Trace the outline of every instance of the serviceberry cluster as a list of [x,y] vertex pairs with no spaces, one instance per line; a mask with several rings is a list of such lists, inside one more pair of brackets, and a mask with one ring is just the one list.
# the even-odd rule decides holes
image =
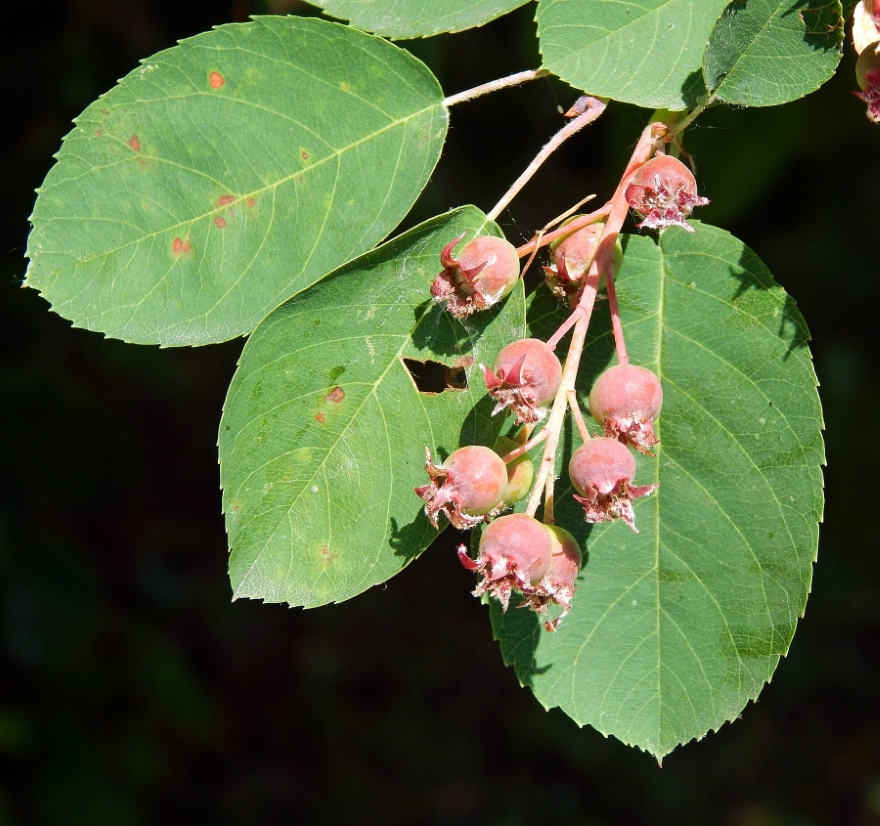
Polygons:
[[[612,199],[593,213],[564,218],[558,229],[542,232],[518,249],[500,237],[480,236],[465,244],[456,258],[452,254],[465,236],[450,241],[440,255],[442,270],[431,285],[431,296],[458,320],[492,306],[509,294],[520,275],[519,259],[548,246],[550,262],[543,267],[546,287],[568,305],[571,315],[547,341],[528,337],[502,347],[491,367],[480,364],[487,392],[495,401],[494,415],[512,415],[514,430],[490,447],[472,445],[458,449],[437,465],[426,448],[429,483],[415,489],[430,522],[439,529],[441,513],[455,528],[468,529],[484,524],[475,559],[462,544],[457,553],[462,564],[480,577],[474,594],[497,598],[506,612],[513,592],[520,594],[518,605],[544,615],[552,605],[562,609],[543,622],[553,632],[571,607],[583,554],[573,535],[553,523],[554,468],[564,417],[570,410],[583,443],[572,454],[568,474],[587,523],[621,520],[636,531],[633,501],[654,492],[658,485],[635,485],[635,451],[650,455],[658,440],[653,426],[661,410],[663,392],[658,377],[649,369],[629,363],[615,294],[614,279],[619,254],[618,235],[630,208],[640,219],[639,227],[661,230],[674,225],[693,231],[687,220],[693,208],[709,202],[698,194],[694,176],[682,162],[665,151],[677,139],[673,128],[659,121],[646,128]],[[575,391],[575,383],[590,318],[598,292],[604,284],[610,309],[618,362],[599,376],[588,397],[589,410],[602,435],[589,434]],[[602,103],[584,98],[568,115],[584,118],[601,115]],[[572,337],[564,365],[555,354],[556,345],[571,331]],[[537,468],[528,451],[543,443],[545,452]],[[503,513],[529,496],[525,513]],[[543,502],[542,519],[535,517]]]

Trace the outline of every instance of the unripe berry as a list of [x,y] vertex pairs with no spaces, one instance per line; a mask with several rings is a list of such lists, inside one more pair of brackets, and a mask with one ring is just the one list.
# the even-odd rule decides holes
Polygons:
[[488,391],[497,402],[493,415],[509,407],[513,410],[517,424],[532,424],[540,420],[546,412],[544,406],[554,398],[559,388],[562,374],[561,364],[551,348],[544,342],[538,339],[523,339],[512,343],[503,348],[496,359],[493,371],[481,365]]
[[859,87],[862,91],[853,93],[867,104],[867,117],[874,122],[880,122],[880,41],[866,47],[860,54],[856,64],[856,76]]
[[657,442],[652,425],[661,409],[663,396],[660,381],[654,373],[645,367],[627,364],[617,364],[600,375],[590,392],[589,403],[591,414],[603,427],[605,436],[621,440],[647,455]]
[[431,460],[430,451],[426,448],[426,470],[430,479],[430,484],[415,489],[416,494],[426,501],[424,512],[436,529],[439,516],[442,511],[456,528],[464,530],[477,524],[500,504],[508,480],[507,467],[496,452],[485,446],[467,446],[453,452],[443,465],[435,465]]
[[541,582],[549,568],[552,552],[551,537],[545,526],[534,518],[523,513],[516,513],[497,518],[485,529],[480,540],[478,557],[475,561],[469,557],[463,545],[459,547],[458,554],[462,564],[482,577],[473,594],[480,597],[484,592],[498,599],[506,612],[512,590],[529,590]]
[[868,0],[859,0],[853,11],[851,34],[854,48],[857,54],[861,54],[867,48],[880,40],[880,15],[875,17],[873,8],[876,4]]
[[463,234],[446,246],[441,253],[440,260],[444,268],[431,285],[431,293],[436,301],[446,301],[446,308],[456,317],[463,318],[474,312],[489,308],[510,293],[520,274],[519,258],[515,247],[503,238],[492,236],[480,236],[466,244],[457,259],[452,257],[452,250],[463,239]]
[[697,195],[697,186],[693,174],[680,160],[662,153],[647,161],[635,174],[626,188],[625,197],[628,203],[644,220],[637,226],[655,229],[662,229],[668,226],[677,225],[692,233],[694,229],[685,221],[694,207],[709,204],[709,199]]
[[636,469],[635,459],[625,445],[615,439],[604,437],[596,437],[588,440],[575,451],[569,463],[569,473],[571,481],[578,493],[574,498],[584,506],[586,521],[591,523],[609,521],[620,518],[636,532],[632,500],[653,492],[659,485],[637,486],[632,485]]
[[[527,452],[506,464],[508,481],[501,499],[503,505],[512,505],[522,500],[530,491],[534,478],[534,462]],[[494,449],[502,458],[521,446],[519,441],[502,435],[496,442]]]
[[[551,243],[550,248],[551,265],[543,268],[546,282],[553,293],[561,298],[567,298],[572,307],[576,306],[585,280],[585,276],[593,260],[606,223],[597,220]],[[582,216],[575,216],[569,220],[573,221]]]
[[558,624],[571,608],[571,600],[576,589],[576,581],[582,562],[582,554],[577,540],[567,531],[554,525],[546,526],[551,538],[551,560],[547,572],[537,587],[526,593],[522,606],[530,608],[540,614],[544,614],[551,603],[558,605],[562,608],[561,614],[553,620],[543,623],[547,631],[557,631]]

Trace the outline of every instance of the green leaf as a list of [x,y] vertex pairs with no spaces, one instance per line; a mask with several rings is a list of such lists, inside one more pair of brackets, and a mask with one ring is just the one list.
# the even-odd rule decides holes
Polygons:
[[[493,608],[492,621],[504,658],[547,708],[557,706],[577,721],[662,757],[673,748],[733,720],[769,679],[787,649],[808,595],[822,509],[822,464],[821,415],[805,324],[794,304],[751,250],[726,232],[696,222],[693,236],[675,227],[662,233],[659,247],[646,237],[627,237],[619,290],[622,319],[632,363],[647,365],[661,377],[665,398],[657,429],[660,441],[654,458],[639,456],[635,484],[660,483],[657,493],[635,501],[637,535],[620,522],[586,526],[563,468],[556,500],[556,521],[586,539],[587,556],[571,611],[555,634],[545,632],[531,612]],[[614,358],[606,312],[600,314],[581,371],[581,394],[585,397],[594,379]]]
[[726,0],[637,0],[625,3],[601,0],[540,0],[536,18],[544,67],[572,85],[590,94],[650,107],[680,110],[693,106],[704,92],[701,75],[702,56],[712,28],[726,4]]
[[40,192],[32,219],[27,284],[40,290],[59,313],[80,326],[133,342],[169,345],[206,344],[249,333],[274,306],[380,241],[405,215],[426,182],[438,158],[448,118],[437,81],[422,63],[389,42],[327,21],[292,17],[261,17],[250,23],[223,26],[154,56],[86,110],[65,142]]
[[844,30],[844,18],[839,0],[819,4],[807,0],[733,0],[714,28],[704,57],[704,79],[709,90],[728,103],[751,106],[777,105],[802,97],[816,89],[832,76],[840,59]]
[[[492,406],[476,364],[491,360],[504,344],[523,335],[525,316],[521,285],[500,309],[475,314],[463,325],[430,300],[429,286],[440,269],[438,254],[447,243],[463,233],[501,234],[478,209],[467,207],[429,221],[345,266],[272,312],[249,339],[229,391],[220,430],[221,479],[231,548],[230,573],[235,595],[310,607],[349,598],[391,577],[418,555],[437,535],[424,516],[414,488],[425,483],[425,447],[443,458],[463,443],[491,443],[501,423],[489,416]],[[465,368],[469,388],[430,394],[418,391],[403,359]]]
[[347,20],[354,26],[379,35],[396,39],[426,37],[445,32],[457,32],[483,25],[526,4],[528,0],[423,0],[309,0],[331,16]]

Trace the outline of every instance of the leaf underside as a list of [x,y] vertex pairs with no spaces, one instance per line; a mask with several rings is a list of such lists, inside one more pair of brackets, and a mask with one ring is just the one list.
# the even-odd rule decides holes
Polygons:
[[448,124],[439,83],[421,62],[389,42],[340,25],[312,18],[260,17],[249,23],[222,26],[153,56],[87,109],[65,141],[37,199],[28,250],[27,284],[41,291],[57,312],[81,326],[132,342],[170,345],[207,344],[249,333],[274,306],[375,245],[405,216],[436,164]]
[[[621,523],[586,526],[564,470],[573,444],[570,432],[558,473],[556,520],[586,540],[587,556],[571,611],[556,634],[543,631],[532,612],[492,607],[492,623],[505,659],[546,708],[557,706],[577,721],[659,756],[732,720],[771,677],[780,656],[786,654],[809,590],[822,507],[822,464],[821,416],[805,324],[795,306],[750,249],[724,231],[697,223],[694,236],[676,228],[663,232],[659,246],[644,237],[628,237],[619,284],[621,315],[632,362],[652,368],[663,381],[664,403],[657,429],[660,441],[654,458],[639,456],[636,484],[661,483],[657,493],[636,502],[637,535]],[[598,373],[612,362],[614,349],[609,326],[602,312],[594,324],[579,381],[584,399]],[[531,328],[539,321],[547,302],[537,299],[529,312]]]
[[394,39],[426,37],[446,32],[452,33],[483,25],[526,4],[529,0],[424,0],[318,0],[313,3],[323,9],[328,15],[346,20],[358,28]]
[[707,88],[720,99],[732,104],[752,106],[777,105],[800,98],[815,90],[832,76],[840,60],[844,29],[844,16],[838,0],[818,4],[804,0],[750,0],[731,3],[713,30],[704,59],[704,78]]
[[540,0],[536,17],[544,67],[575,87],[591,94],[644,106],[680,110],[693,106],[705,91],[701,73],[703,53],[713,27],[726,5],[726,0],[636,0],[624,4],[605,0]]
[[[430,300],[429,285],[440,269],[439,253],[447,243],[463,233],[501,234],[478,209],[467,207],[429,221],[346,266],[272,312],[248,340],[227,397],[219,437],[222,485],[231,552],[230,575],[235,595],[310,607],[344,600],[392,577],[431,543],[438,533],[428,522],[413,488],[426,483],[425,446],[441,458],[466,443],[490,444],[502,423],[492,417],[478,363],[491,362],[504,344],[523,335],[526,316],[521,286],[501,307],[477,314],[462,324]],[[403,359],[431,362],[465,370],[468,389],[419,393]]]

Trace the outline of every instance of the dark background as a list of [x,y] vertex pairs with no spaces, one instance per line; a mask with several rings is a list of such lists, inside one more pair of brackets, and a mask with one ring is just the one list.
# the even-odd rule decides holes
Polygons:
[[[802,101],[775,110],[711,110],[687,136],[703,191],[714,200],[700,217],[731,230],[754,248],[797,301],[811,328],[827,423],[827,509],[809,609],[774,680],[741,719],[667,757],[661,770],[652,758],[542,709],[502,663],[483,608],[468,594],[473,579],[444,548],[434,548],[389,583],[344,604],[307,611],[230,599],[215,447],[221,403],[243,341],[199,349],[171,350],[127,345],[70,327],[33,291],[20,289],[28,212],[72,117],[149,54],[210,27],[256,12],[308,11],[296,1],[34,0],[5,13],[0,36],[0,194],[0,681],[0,825],[111,826],[135,824],[418,823],[782,826],[880,823],[880,571],[877,508],[880,265],[880,131],[852,96],[854,61],[849,51],[834,81]],[[446,155],[408,223],[470,201],[488,210],[561,121],[556,105],[569,106],[577,94],[561,84],[541,81],[456,108]],[[590,191],[606,198],[648,113],[613,103],[603,120],[565,146],[501,219],[515,243]],[[412,43],[450,93],[538,64],[531,6],[480,31]]]

